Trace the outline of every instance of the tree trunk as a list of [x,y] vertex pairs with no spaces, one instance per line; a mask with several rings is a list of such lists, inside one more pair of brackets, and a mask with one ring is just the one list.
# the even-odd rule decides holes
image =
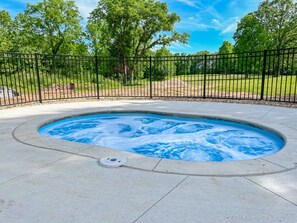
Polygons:
[[127,84],[127,66],[124,58],[122,58],[122,65],[123,79],[123,83],[124,85]]
[[279,76],[281,71],[280,60],[280,51],[278,48],[277,53],[277,69],[276,73],[277,71],[276,76],[278,77]]
[[133,85],[134,83],[134,71],[133,67],[130,71],[130,84]]

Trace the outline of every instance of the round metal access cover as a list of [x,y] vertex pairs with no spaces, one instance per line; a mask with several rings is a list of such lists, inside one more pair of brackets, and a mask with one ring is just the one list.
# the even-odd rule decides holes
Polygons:
[[100,160],[97,161],[98,164],[104,167],[107,167],[114,168],[122,166],[123,164],[127,162],[127,158],[126,157],[118,156],[108,156],[110,157],[105,157],[100,159]]

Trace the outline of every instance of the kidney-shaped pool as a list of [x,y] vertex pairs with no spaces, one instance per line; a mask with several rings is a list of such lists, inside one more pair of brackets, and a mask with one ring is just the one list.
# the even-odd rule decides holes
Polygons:
[[203,118],[192,118],[167,115],[139,113],[105,113],[103,114],[95,114],[63,119],[46,125],[40,128],[39,132],[46,136],[59,139],[97,145],[130,152],[148,156],[168,159],[194,161],[207,161],[216,162],[254,159],[270,155],[277,152],[283,147],[285,143],[283,139],[275,133],[264,129],[245,124],[217,119]]

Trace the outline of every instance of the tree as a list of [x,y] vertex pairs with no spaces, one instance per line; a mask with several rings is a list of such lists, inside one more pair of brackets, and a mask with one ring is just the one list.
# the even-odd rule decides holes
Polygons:
[[20,41],[22,42],[22,47],[28,47],[38,50],[35,52],[45,53],[49,53],[56,55],[59,53],[69,53],[71,45],[82,44],[80,41],[81,40],[82,28],[79,22],[82,20],[74,0],[42,0],[44,1],[34,4],[27,4],[27,7],[24,13],[19,14],[16,18],[17,23],[19,27],[18,29]]
[[219,54],[229,54],[233,52],[233,47],[232,43],[229,42],[229,41],[225,41],[221,44],[223,45],[219,48]]
[[221,55],[220,60],[220,68],[222,68],[224,69],[224,73],[227,74],[228,70],[229,72],[231,71],[232,63],[232,58],[231,60],[229,53],[230,55],[233,51],[233,47],[231,43],[227,41],[224,41],[222,45],[219,49],[219,50],[218,54]]
[[86,27],[85,37],[89,42],[89,46],[93,54],[99,56],[109,56],[108,51],[104,42],[104,38],[101,36],[101,32],[103,29],[103,25],[102,23],[92,22],[89,20]]
[[[152,79],[155,80],[163,80],[167,77],[165,76],[173,76],[175,73],[175,66],[174,62],[171,59],[172,53],[164,46],[157,50],[156,50],[155,54],[152,60],[152,69],[151,67],[152,74]],[[150,73],[150,67],[148,66],[147,66],[144,72],[144,77],[147,78],[149,77]]]
[[248,52],[259,51],[263,50],[268,49],[271,44],[270,41],[270,34],[266,30],[263,24],[255,17],[253,13],[249,13],[243,17],[240,21],[237,26],[237,28],[233,36],[234,41],[235,39],[234,52]]
[[3,10],[1,11],[0,12],[0,52],[12,50],[13,46],[12,36],[13,32],[12,28],[13,26],[13,21],[10,16],[8,12],[4,10]]
[[190,65],[191,67],[190,61],[191,63],[190,59],[191,57],[185,53],[178,54],[178,53],[174,55],[177,57],[176,60],[175,64],[176,70],[176,75],[186,75],[190,74]]
[[[201,51],[194,53],[196,54],[191,55],[192,60],[190,68],[190,73],[192,74],[196,74],[203,73],[204,69],[204,62],[205,64],[204,56],[206,55],[210,55],[210,52],[206,50],[202,51]],[[210,65],[210,61],[207,61],[207,69]]]
[[175,13],[169,13],[166,3],[153,0],[99,0],[97,8],[93,10],[89,18],[88,25],[90,34],[99,38],[99,40],[94,39],[90,39],[94,48],[98,50],[98,43],[101,43],[106,49],[110,56],[116,56],[122,58],[121,64],[121,68],[123,75],[123,84],[127,83],[128,74],[130,77],[130,84],[133,84],[134,74],[134,66],[137,61],[129,62],[124,58],[130,56],[137,57],[142,56],[151,49],[158,45],[168,46],[171,42],[178,41],[186,44],[189,36],[187,33],[181,34],[177,33],[174,29],[174,24],[180,21],[180,17]]
[[274,73],[277,77],[279,75],[281,70],[280,59],[280,49],[286,48],[292,46],[294,46],[297,42],[297,36],[296,38],[297,30],[297,5],[296,1],[292,0],[265,0],[259,5],[258,9],[255,13],[256,18],[261,22],[270,35],[271,39],[270,38],[272,48],[277,48],[277,59],[274,65],[274,70],[270,73]]
[[297,5],[296,1],[292,0],[264,0],[259,6],[257,11],[255,12],[255,16],[269,33],[271,40],[271,46],[278,50],[287,47],[291,46],[291,44],[296,44],[297,22]]

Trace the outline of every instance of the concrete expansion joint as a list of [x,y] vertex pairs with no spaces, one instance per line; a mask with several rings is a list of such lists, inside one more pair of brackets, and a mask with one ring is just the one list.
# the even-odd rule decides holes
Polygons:
[[287,168],[283,168],[283,170],[276,171],[267,173],[263,173],[239,174],[230,174],[226,175],[212,174],[201,174],[183,173],[167,171],[160,171],[156,170],[144,169],[136,167],[129,166],[127,165],[123,165],[122,167],[130,169],[148,172],[152,172],[160,174],[171,175],[189,176],[192,177],[214,177],[223,178],[242,177],[251,177],[262,176],[279,174],[287,172],[293,170],[297,169],[297,165],[294,167],[289,169]]
[[277,196],[287,202],[297,207],[297,204],[282,196],[269,189],[264,186],[261,186],[263,185],[257,183],[251,179],[247,178],[249,177],[244,177],[245,179],[254,184],[260,187],[273,194]]
[[156,202],[150,207],[145,211],[137,218],[132,222],[135,223],[139,220],[147,213],[153,208],[161,201],[171,193],[177,188],[190,177],[188,176],[186,176],[179,182],[170,190],[164,195]]
[[[293,126],[288,126],[283,123],[280,124],[280,125],[291,129],[295,131],[297,131],[297,128],[291,127]],[[289,138],[297,139],[297,135],[296,137],[291,137]]]
[[34,171],[44,168],[53,164],[69,157],[70,156],[71,156],[70,154],[69,156],[63,157],[53,161],[45,164],[45,165],[40,166],[29,171],[27,171],[17,176],[7,180],[8,181],[1,182],[0,185],[3,185],[4,184],[20,178],[24,177],[28,175],[32,175]]
[[15,136],[15,132],[17,129],[17,128],[26,123],[26,122],[18,126],[13,130],[12,135],[13,139],[22,144],[36,148],[59,152],[72,155],[76,155],[77,156],[89,158],[95,159],[97,158],[92,156],[81,154],[78,153],[85,151],[84,150],[90,149],[93,146],[90,146],[84,149],[80,150],[76,153],[75,152],[71,152],[59,149],[46,147],[33,145],[34,144],[27,143],[19,139]]
[[156,171],[155,170],[159,164],[163,159],[161,158],[157,163],[152,170],[152,171]]
[[[274,162],[268,160],[264,158],[260,158],[260,159],[272,164],[279,167],[284,169],[285,170],[290,171],[288,170],[293,170],[289,168],[287,168]],[[294,169],[296,168],[292,168]]]
[[274,107],[270,108],[272,109],[268,109],[270,110],[268,111],[263,115],[258,119],[261,120],[273,110],[274,110]]

